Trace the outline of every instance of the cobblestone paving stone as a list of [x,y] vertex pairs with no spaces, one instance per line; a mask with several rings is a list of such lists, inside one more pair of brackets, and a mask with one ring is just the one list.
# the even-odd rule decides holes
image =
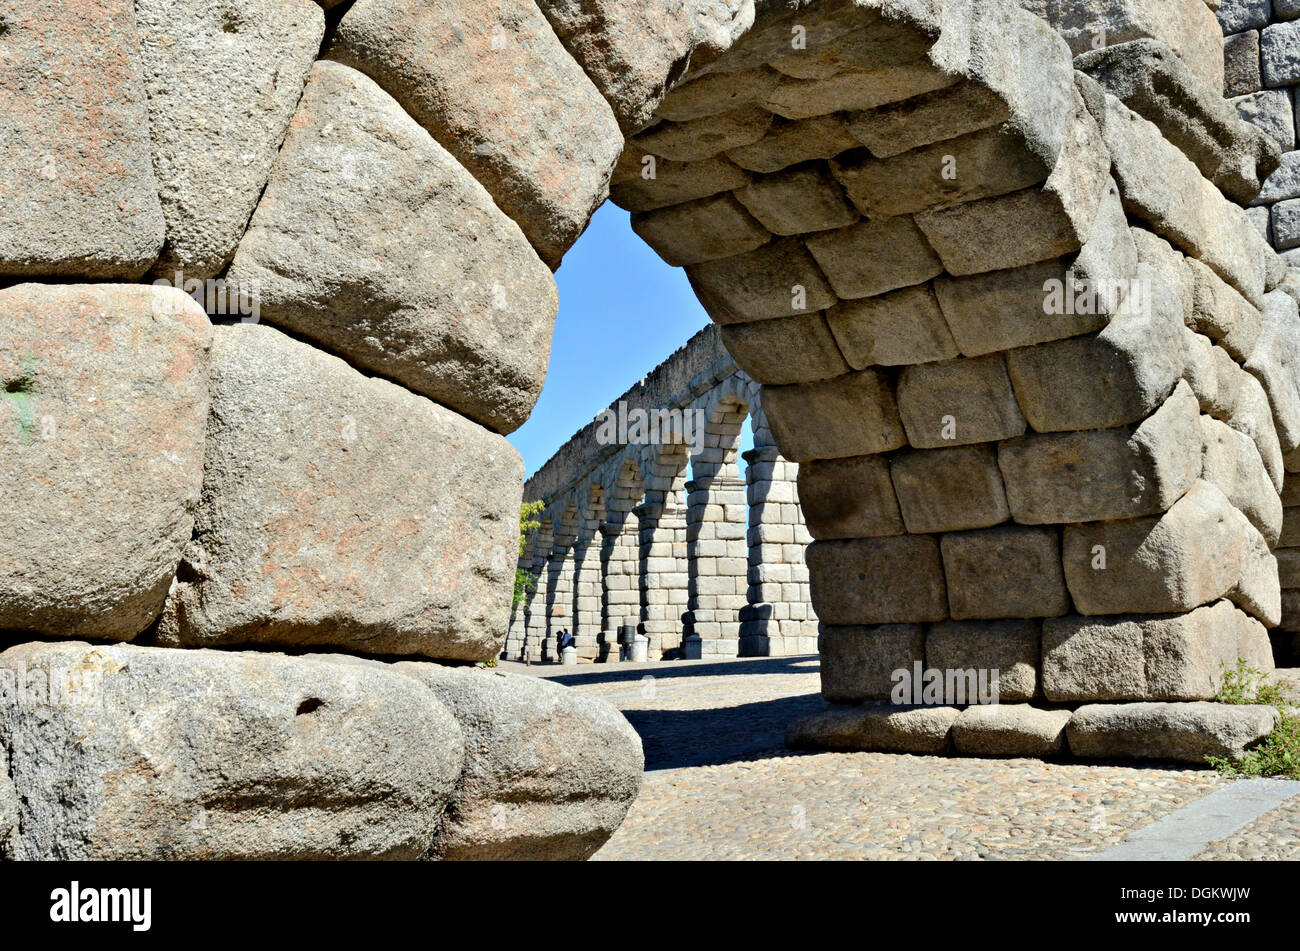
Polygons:
[[820,705],[817,657],[573,667],[502,664],[506,668],[551,678],[619,706],[643,738],[648,764],[642,792],[621,828],[594,858],[599,859],[1073,859],[1086,857],[1231,780],[1209,770],[864,753],[797,753],[780,748],[787,722]]
[[1235,861],[1243,860],[1300,861],[1300,798],[1293,798],[1276,809],[1262,816],[1225,839],[1210,845],[1195,857],[1200,860]]

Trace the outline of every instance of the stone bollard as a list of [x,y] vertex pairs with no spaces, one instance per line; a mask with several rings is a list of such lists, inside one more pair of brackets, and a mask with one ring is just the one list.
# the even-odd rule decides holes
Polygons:
[[646,662],[648,659],[648,651],[649,639],[646,635],[636,634],[630,650],[630,655],[629,659],[633,662]]
[[698,634],[693,634],[686,637],[683,643],[683,655],[685,660],[697,660],[702,659],[702,639]]
[[561,654],[560,661],[561,665],[566,666],[577,665],[578,661],[578,656],[576,647],[572,646],[568,646],[561,650]]

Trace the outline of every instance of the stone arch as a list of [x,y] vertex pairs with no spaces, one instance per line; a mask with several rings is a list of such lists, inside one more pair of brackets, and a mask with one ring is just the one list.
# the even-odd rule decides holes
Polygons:
[[640,632],[649,638],[649,657],[660,660],[667,653],[675,657],[681,649],[688,608],[688,575],[686,486],[689,461],[688,446],[679,442],[653,448],[653,464],[647,468],[645,501],[633,511],[637,514],[640,541],[639,584],[641,592],[641,611]]
[[602,639],[598,655],[606,659],[618,655],[617,630],[624,625],[638,626],[641,618],[640,557],[639,521],[635,513],[645,496],[640,467],[635,458],[625,458],[616,470],[613,481],[607,491],[607,516],[603,530],[602,557]]

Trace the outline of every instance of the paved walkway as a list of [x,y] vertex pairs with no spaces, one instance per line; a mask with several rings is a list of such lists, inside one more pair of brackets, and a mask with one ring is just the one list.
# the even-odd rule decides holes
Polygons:
[[784,728],[794,718],[820,707],[817,657],[580,666],[502,664],[504,669],[546,677],[617,705],[642,736],[647,760],[643,791],[621,827],[595,859],[1075,859],[1108,858],[1126,851],[1176,848],[1202,859],[1300,859],[1300,797],[1279,786],[1251,787],[1208,770],[867,753],[796,753],[782,748]]

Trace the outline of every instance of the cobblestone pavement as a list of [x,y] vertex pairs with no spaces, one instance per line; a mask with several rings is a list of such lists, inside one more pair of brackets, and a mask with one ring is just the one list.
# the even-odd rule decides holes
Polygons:
[[[595,859],[1083,859],[1232,780],[1209,770],[866,753],[799,753],[782,749],[784,727],[793,719],[820,706],[817,657],[811,657],[582,666],[502,664],[503,668],[550,678],[616,705],[642,736],[648,764],[642,792],[622,826]],[[1300,857],[1300,801],[1298,797],[1203,851],[1203,858]]]

